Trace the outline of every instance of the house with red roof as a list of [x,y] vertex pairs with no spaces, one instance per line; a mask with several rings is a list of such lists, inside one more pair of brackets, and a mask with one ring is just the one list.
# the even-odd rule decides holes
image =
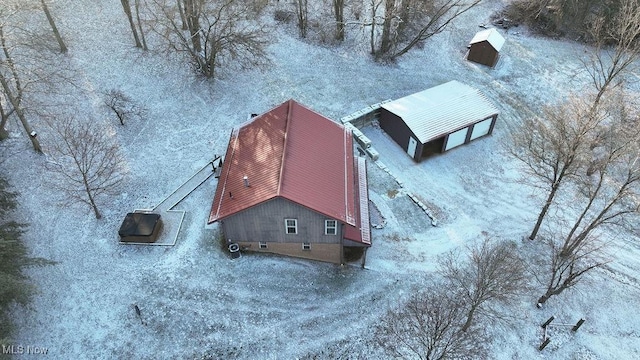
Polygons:
[[222,167],[209,218],[207,223],[219,222],[226,241],[240,245],[242,250],[273,253],[334,263],[345,263],[345,251],[371,246],[366,165],[364,158],[354,156],[352,135],[350,130],[294,101],[290,100],[256,117],[232,132]]

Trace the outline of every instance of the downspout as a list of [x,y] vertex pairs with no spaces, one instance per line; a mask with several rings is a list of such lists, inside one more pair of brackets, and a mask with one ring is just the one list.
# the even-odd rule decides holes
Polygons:
[[344,232],[345,232],[344,228],[344,224],[340,222],[341,232],[340,230],[341,235],[340,242],[340,265],[344,265]]

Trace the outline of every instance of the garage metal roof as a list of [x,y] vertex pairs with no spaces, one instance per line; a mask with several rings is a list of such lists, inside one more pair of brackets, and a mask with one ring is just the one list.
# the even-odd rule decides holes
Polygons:
[[294,101],[290,100],[256,117],[232,133],[227,150],[209,218],[209,223],[220,220],[276,197],[281,197],[331,218],[339,220],[356,230],[355,240],[370,245],[368,232],[369,220],[363,221],[362,217],[368,209],[361,210],[361,198],[368,199],[366,189],[366,173],[363,164],[359,166],[353,152],[353,138],[350,130]]
[[500,113],[495,107],[479,90],[457,81],[451,81],[437,86],[384,104],[381,107],[402,118],[421,143],[425,143],[492,116]]
[[472,39],[469,44],[471,45],[479,42],[486,41],[497,51],[500,51],[505,42],[504,37],[494,28],[483,30],[475,34],[475,35]]

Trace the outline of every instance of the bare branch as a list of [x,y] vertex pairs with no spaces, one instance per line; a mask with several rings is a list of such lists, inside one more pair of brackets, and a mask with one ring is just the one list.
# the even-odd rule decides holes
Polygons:
[[375,338],[377,342],[391,357],[415,358],[427,360],[438,359],[458,359],[483,358],[486,351],[482,345],[484,339],[482,334],[477,328],[470,328],[467,332],[460,330],[465,321],[466,309],[460,301],[452,297],[443,284],[432,284],[410,297],[408,301],[398,308],[389,310],[375,330]]
[[495,303],[508,304],[527,288],[524,263],[517,253],[517,249],[514,243],[485,239],[478,245],[467,249],[466,254],[462,256],[457,252],[450,253],[441,259],[439,271],[448,282],[452,291],[457,293],[457,297],[462,301],[467,312],[466,319],[461,330],[468,331],[476,315],[497,319],[503,318],[501,312],[494,307]]

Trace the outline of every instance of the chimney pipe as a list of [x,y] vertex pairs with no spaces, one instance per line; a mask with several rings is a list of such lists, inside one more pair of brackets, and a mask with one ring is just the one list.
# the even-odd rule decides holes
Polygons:
[[245,187],[249,187],[250,186],[249,181],[247,176],[244,176],[243,179],[244,185]]

